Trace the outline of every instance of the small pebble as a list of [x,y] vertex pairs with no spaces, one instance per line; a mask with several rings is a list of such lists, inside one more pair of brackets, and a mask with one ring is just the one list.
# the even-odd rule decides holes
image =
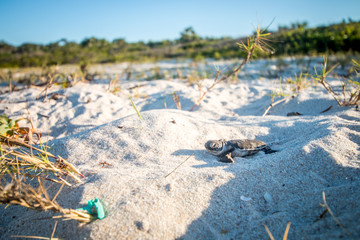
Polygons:
[[264,197],[264,198],[267,203],[271,203],[273,200],[271,195],[267,192],[265,192]]
[[165,190],[169,192],[171,191],[171,186],[172,185],[168,184],[166,185],[165,186]]
[[240,198],[241,200],[247,202],[247,201],[251,201],[253,199],[249,197],[246,197],[242,195]]
[[135,223],[137,228],[139,229],[137,230],[144,231],[148,231],[149,229],[149,224],[145,221],[136,221]]

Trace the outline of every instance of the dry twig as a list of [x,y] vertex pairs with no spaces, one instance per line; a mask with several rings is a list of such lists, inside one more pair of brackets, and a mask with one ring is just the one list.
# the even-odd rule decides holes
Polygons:
[[296,97],[298,95],[294,95],[287,97],[279,100],[275,102],[270,104],[268,108],[267,108],[262,116],[263,116],[263,117],[267,115],[271,108],[283,102],[291,99]]
[[272,50],[271,46],[266,42],[269,41],[267,37],[271,34],[270,33],[266,33],[258,27],[254,36],[248,38],[246,44],[244,43],[238,43],[239,46],[247,52],[247,56],[246,57],[238,67],[226,75],[222,75],[224,74],[220,71],[217,71],[217,73],[213,82],[201,95],[190,111],[193,111],[202,101],[209,91],[210,91],[218,84],[226,80],[235,74],[237,74],[244,66],[247,62],[249,62],[255,50],[256,49],[257,49],[263,52],[273,53],[273,48]]
[[166,178],[172,174],[174,172],[182,165],[192,157],[194,155],[190,155],[189,157],[180,164],[168,174],[164,177]]

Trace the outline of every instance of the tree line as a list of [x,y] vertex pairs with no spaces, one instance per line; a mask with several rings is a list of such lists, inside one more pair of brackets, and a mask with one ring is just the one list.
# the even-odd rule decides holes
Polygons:
[[[127,61],[154,61],[168,59],[188,58],[199,60],[206,58],[223,59],[243,57],[245,53],[240,49],[236,43],[246,39],[242,38],[235,39],[227,37],[217,38],[204,38],[199,36],[192,27],[188,27],[181,33],[179,38],[175,40],[170,40],[129,43],[125,39],[119,38],[110,42],[105,39],[93,38],[87,38],[79,43],[63,39],[46,45],[26,43],[16,47],[0,40],[0,67],[4,68],[13,67],[45,66],[67,64],[113,63]],[[271,44],[274,50],[273,56],[307,55],[330,54],[341,52],[360,53],[360,22],[354,21],[350,20],[335,24],[310,28],[306,22],[302,23],[294,23],[289,26],[279,26],[277,31],[272,32]],[[258,53],[256,57],[270,57]]]

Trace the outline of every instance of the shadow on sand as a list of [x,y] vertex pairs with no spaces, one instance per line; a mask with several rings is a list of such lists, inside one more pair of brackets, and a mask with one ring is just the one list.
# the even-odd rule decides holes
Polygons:
[[[331,126],[327,122],[320,120],[313,122],[296,122],[302,126],[276,127],[281,121],[274,121],[270,123],[272,127],[268,135],[258,140],[267,140],[274,134],[285,133],[278,137],[282,143],[276,147],[281,150],[275,154],[264,155],[258,154],[252,157],[241,159],[233,164],[228,164],[226,171],[233,173],[234,178],[222,186],[213,191],[208,208],[203,211],[201,216],[189,225],[186,233],[179,239],[266,239],[268,236],[263,225],[267,225],[276,239],[282,238],[287,222],[292,222],[288,239],[337,239],[349,237],[346,232],[339,227],[329,213],[321,217],[324,210],[319,204],[323,202],[321,193],[325,191],[328,204],[344,226],[354,238],[360,238],[360,228],[358,222],[360,218],[360,209],[357,205],[360,194],[360,172],[358,168],[346,167],[339,164],[330,150],[317,146],[308,151],[304,150],[310,142],[332,134],[329,128],[321,126],[321,132],[318,128],[323,124]],[[174,155],[195,155],[198,159],[207,163],[196,167],[215,167],[227,164],[214,162],[215,158],[208,155],[202,150],[194,150],[184,149],[175,152]],[[360,145],[360,139],[356,137],[356,144]],[[299,141],[299,137],[304,139]]]

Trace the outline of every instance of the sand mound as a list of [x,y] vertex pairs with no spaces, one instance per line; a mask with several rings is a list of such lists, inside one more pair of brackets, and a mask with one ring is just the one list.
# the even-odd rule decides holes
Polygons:
[[[318,219],[323,210],[319,205],[323,190],[327,195],[327,200],[348,230],[353,233],[359,233],[359,226],[354,219],[359,219],[360,211],[353,199],[359,196],[359,161],[357,157],[360,123],[353,118],[353,110],[341,112],[340,116],[297,117],[291,118],[275,116],[259,117],[239,117],[235,119],[220,121],[204,120],[201,113],[192,113],[175,110],[151,110],[143,113],[144,121],[133,115],[93,129],[65,138],[53,141],[56,153],[69,157],[87,176],[86,183],[74,189],[63,190],[58,202],[67,207],[74,207],[96,197],[102,199],[107,206],[109,214],[107,218],[84,226],[78,229],[74,222],[62,223],[58,225],[58,236],[68,239],[92,238],[97,239],[134,238],[170,239],[181,237],[185,239],[252,238],[264,238],[266,234],[263,225],[267,224],[275,236],[281,236],[288,221],[292,223],[291,234],[292,238],[337,238],[345,234],[328,215],[325,219]],[[245,138],[265,140],[280,152],[269,155],[259,154],[255,156],[239,160],[234,165],[217,162],[216,158],[205,152],[203,145],[206,140],[218,138]],[[41,218],[44,214],[26,211],[21,218],[10,221],[4,228],[6,237],[11,233],[47,235],[51,234],[51,225],[48,220],[31,221],[25,220]],[[2,211],[7,219],[12,215],[18,215],[22,209],[13,207]],[[164,177],[191,155],[190,159],[168,177]],[[105,161],[113,166],[104,168],[99,164]]]
[[[9,115],[19,116],[26,113],[26,106],[33,115],[38,128],[49,134],[54,153],[66,157],[82,171],[86,177],[84,183],[71,188],[64,188],[57,200],[65,208],[83,207],[89,199],[99,198],[106,204],[108,217],[82,226],[73,221],[59,222],[55,236],[67,239],[263,239],[268,237],[263,225],[268,226],[276,239],[281,238],[288,222],[292,222],[288,239],[325,239],[360,238],[360,210],[357,203],[360,196],[359,148],[360,138],[360,113],[353,108],[340,108],[325,91],[318,87],[303,91],[299,96],[274,107],[268,116],[261,116],[269,104],[273,82],[268,80],[244,81],[237,84],[221,84],[208,94],[196,112],[185,111],[192,107],[199,93],[195,86],[188,86],[180,81],[157,80],[146,82],[130,82],[122,85],[123,92],[116,96],[108,93],[106,84],[80,84],[68,89],[52,89],[66,96],[61,100],[44,102],[33,100],[39,92],[33,89],[28,90],[17,96],[13,93],[4,98],[0,106]],[[10,206],[5,209],[1,208],[0,221],[1,239],[7,239],[12,235],[51,236],[55,220],[47,219],[53,214],[36,212],[18,207]],[[247,138],[265,141],[279,152],[267,155],[260,153],[251,157],[236,159],[234,164],[224,164],[205,151],[204,144],[208,139],[229,139]],[[138,84],[145,84],[136,91],[147,96],[133,99],[145,120],[140,120],[129,102],[126,90]],[[322,192],[325,192],[328,204],[345,229],[339,227],[329,213],[322,216]],[[184,110],[177,110],[171,94],[176,90]],[[301,116],[286,117],[288,112],[301,112]],[[49,189],[50,193],[56,193],[56,185]],[[332,105],[331,109],[324,113],[319,113]],[[45,118],[35,112],[50,117]]]

